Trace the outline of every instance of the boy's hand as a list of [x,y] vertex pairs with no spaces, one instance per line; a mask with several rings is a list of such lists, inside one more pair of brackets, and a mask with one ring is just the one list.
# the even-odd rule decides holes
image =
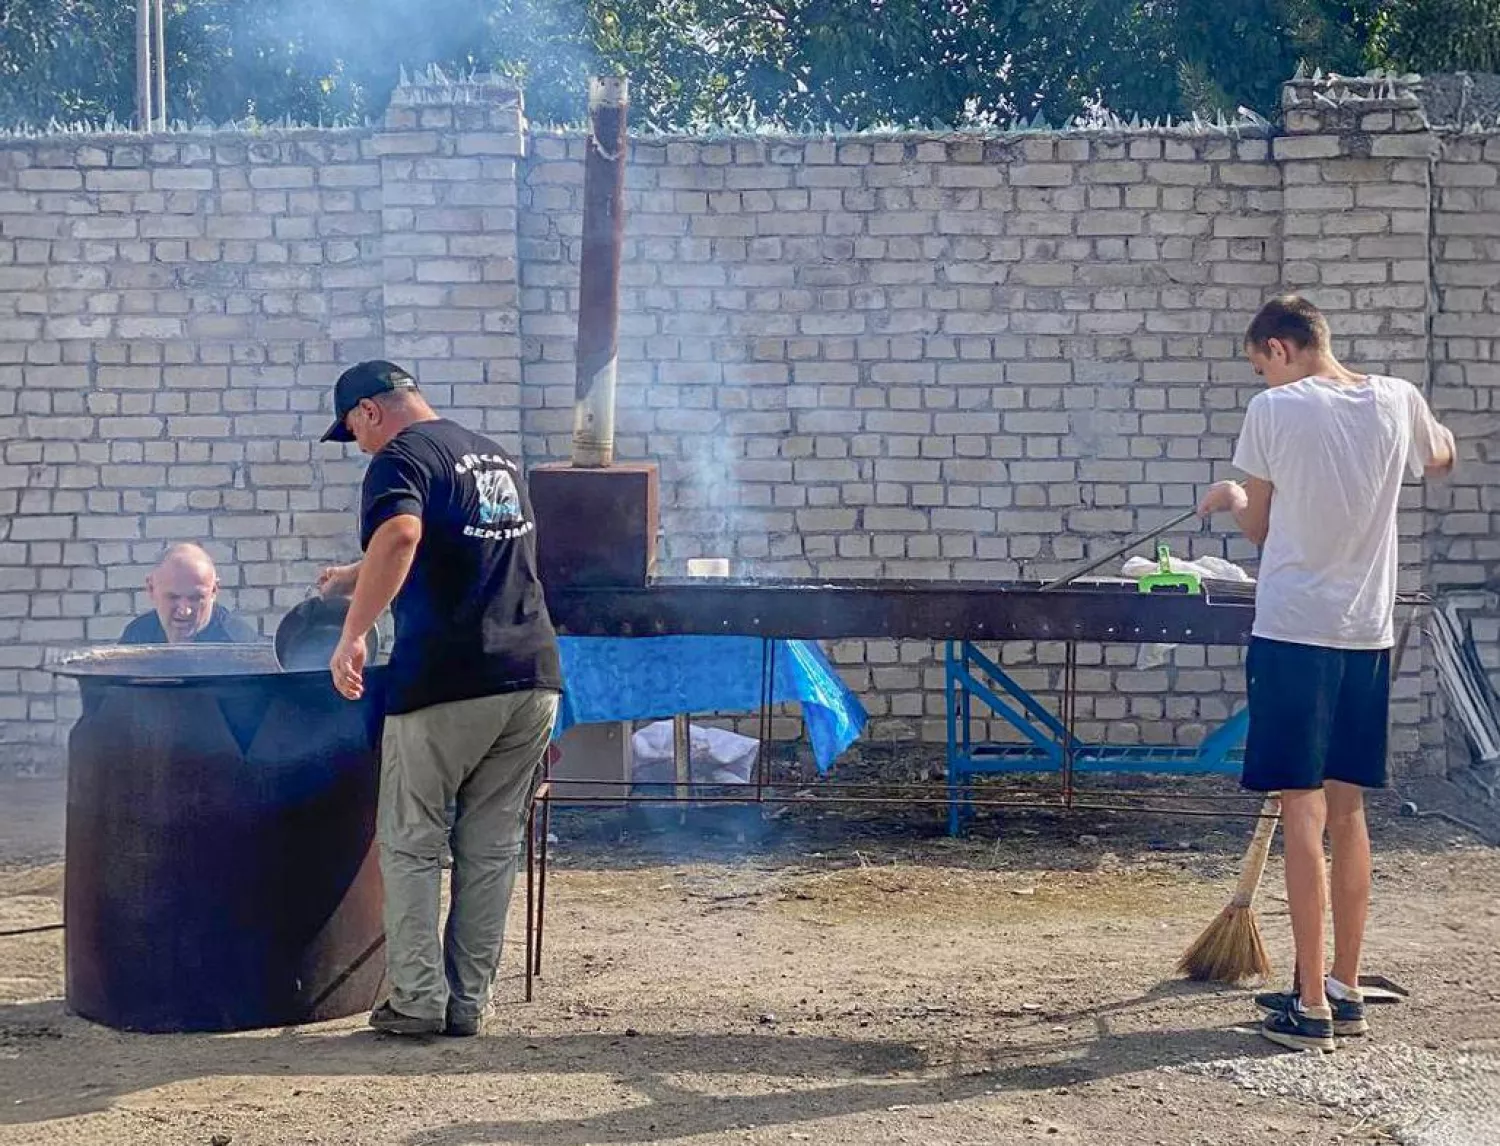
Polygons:
[[1240,513],[1248,507],[1249,501],[1245,490],[1237,481],[1218,481],[1210,486],[1199,503],[1198,511],[1200,516],[1209,517],[1219,513]]

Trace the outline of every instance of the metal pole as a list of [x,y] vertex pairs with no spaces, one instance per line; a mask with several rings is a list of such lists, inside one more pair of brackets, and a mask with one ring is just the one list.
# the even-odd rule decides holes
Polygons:
[[150,9],[151,0],[137,0],[136,55],[136,114],[138,131],[149,132],[152,126]]
[[156,78],[155,112],[157,117],[159,130],[165,132],[167,127],[166,86],[166,70],[164,0],[154,0],[154,59]]
[[572,463],[575,467],[600,468],[612,464],[614,445],[614,399],[616,387],[620,266],[624,223],[624,179],[627,144],[628,82],[625,78],[596,78],[590,79],[590,129],[585,171]]
[[[673,753],[675,777],[674,799],[679,802],[685,802],[689,796],[691,747],[690,732],[690,719],[688,714],[676,714],[673,718]],[[679,822],[685,822],[687,813],[686,808],[682,806],[679,810]]]

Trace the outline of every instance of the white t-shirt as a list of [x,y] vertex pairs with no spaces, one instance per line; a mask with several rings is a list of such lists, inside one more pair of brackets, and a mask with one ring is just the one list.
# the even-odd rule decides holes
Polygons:
[[1317,376],[1265,390],[1250,401],[1233,460],[1235,468],[1273,485],[1268,534],[1261,557],[1253,634],[1266,639],[1344,649],[1380,649],[1392,646],[1398,558],[1397,507],[1404,471],[1420,478],[1440,446],[1441,432],[1420,391],[1403,379],[1373,375],[1352,386]]

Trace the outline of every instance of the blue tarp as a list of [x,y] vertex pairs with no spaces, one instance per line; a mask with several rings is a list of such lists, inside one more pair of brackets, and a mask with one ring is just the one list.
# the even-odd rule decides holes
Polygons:
[[[559,639],[565,690],[554,738],[575,724],[662,719],[683,713],[757,711],[761,705],[764,642],[758,637],[674,636],[637,638],[564,637]],[[772,641],[775,654],[773,701],[799,701],[820,774],[858,738],[867,723],[867,714],[816,643],[798,640]]]

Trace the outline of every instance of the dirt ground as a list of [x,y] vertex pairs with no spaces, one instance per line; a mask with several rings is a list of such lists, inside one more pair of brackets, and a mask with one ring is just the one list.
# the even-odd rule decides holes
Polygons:
[[[1255,1092],[1170,1067],[1279,1053],[1253,1035],[1248,991],[1191,985],[1171,977],[1177,955],[1226,901],[1250,827],[1245,820],[1012,811],[983,814],[969,838],[948,840],[935,809],[884,806],[854,814],[798,809],[768,820],[757,809],[708,809],[683,826],[674,815],[575,809],[556,818],[545,975],[536,1003],[521,1003],[519,900],[490,1034],[475,1040],[394,1041],[367,1031],[363,1015],[315,1027],[218,1036],[138,1036],[109,1031],[64,1010],[60,933],[0,938],[0,1143],[399,1144],[832,1143],[1256,1144],[1414,1141],[1366,1113]],[[1367,968],[1408,988],[1411,999],[1373,1009],[1375,1047],[1410,1046],[1442,1058],[1500,1056],[1500,854],[1440,820],[1396,818],[1389,800],[1375,814],[1377,869]],[[41,780],[0,784],[0,931],[60,920],[60,785]],[[1286,975],[1289,933],[1275,860],[1260,904],[1268,941]],[[1367,1050],[1352,1040],[1331,1061],[1355,1062]],[[1500,1109],[1493,1132],[1443,1142],[1500,1142]]]

